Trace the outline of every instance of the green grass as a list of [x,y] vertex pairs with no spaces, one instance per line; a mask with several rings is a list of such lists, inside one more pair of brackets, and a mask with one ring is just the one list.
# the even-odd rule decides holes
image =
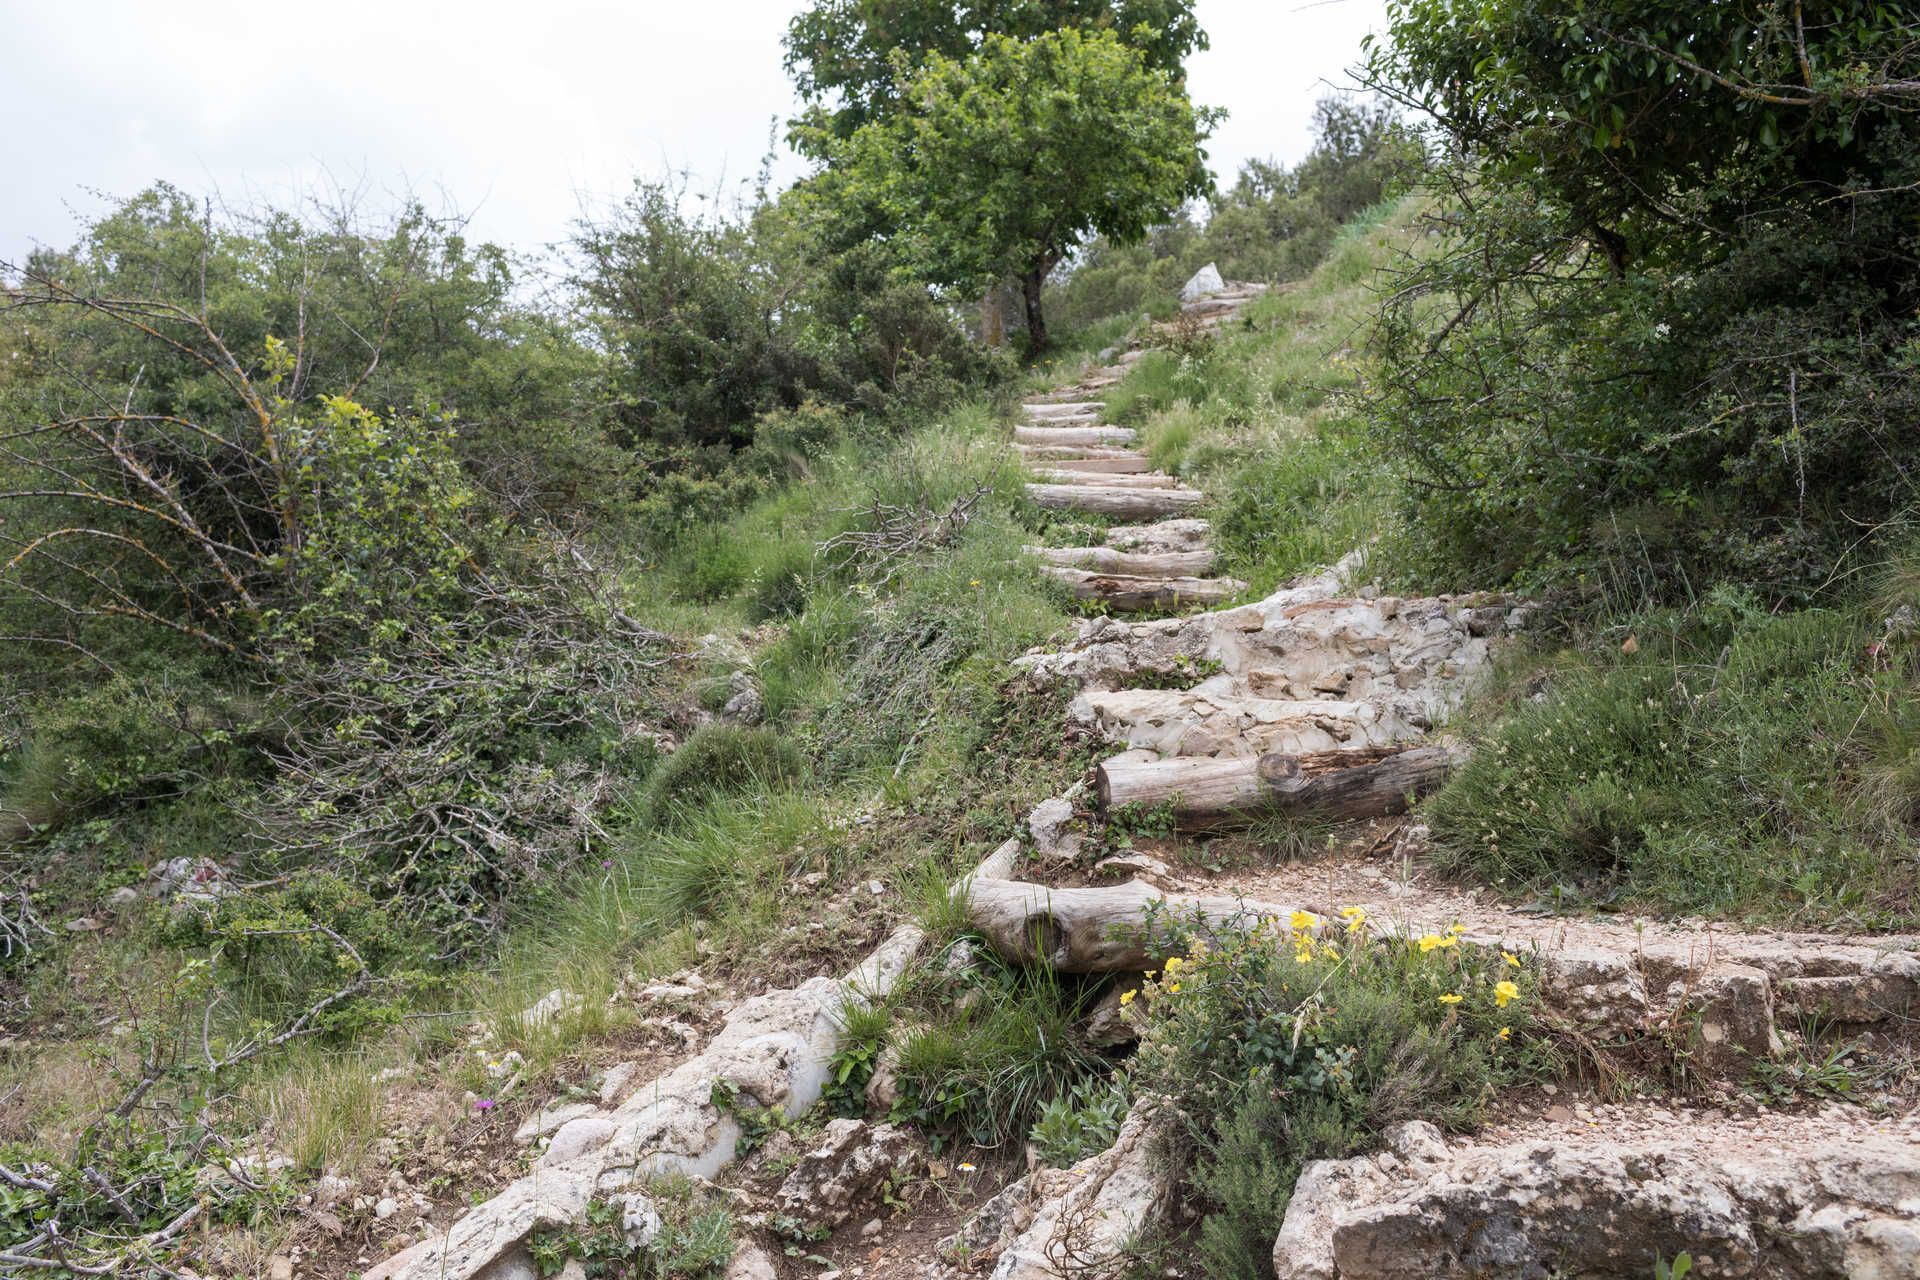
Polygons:
[[[1440,864],[1517,893],[1572,901],[1813,925],[1909,927],[1919,920],[1920,859],[1913,854],[1913,821],[1920,811],[1920,700],[1913,691],[1918,661],[1910,638],[1880,645],[1880,610],[1866,605],[1771,615],[1730,592],[1689,613],[1644,615],[1611,628],[1606,648],[1548,656],[1515,670],[1483,707],[1474,758],[1426,807]],[[1539,702],[1516,695],[1515,686],[1537,687],[1546,681]]]

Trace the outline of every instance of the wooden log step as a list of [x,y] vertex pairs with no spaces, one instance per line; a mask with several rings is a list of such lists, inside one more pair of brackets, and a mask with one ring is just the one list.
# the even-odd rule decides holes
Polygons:
[[1129,474],[1149,472],[1152,468],[1151,461],[1145,454],[1129,450],[1097,446],[1059,446],[1053,447],[1015,444],[1014,449],[1022,459],[1032,464],[1049,464],[1073,471]]
[[1038,446],[1071,447],[1102,445],[1131,445],[1137,440],[1134,429],[1104,425],[1066,426],[1022,426],[1014,427],[1014,443]]
[[1022,409],[1028,416],[1038,422],[1047,422],[1064,418],[1099,417],[1104,408],[1104,402],[1092,400],[1075,400],[1073,401],[1022,404]]
[[1108,486],[1031,483],[1026,486],[1027,495],[1037,504],[1046,509],[1074,510],[1124,519],[1148,519],[1185,512],[1205,501],[1205,493],[1189,489],[1130,489]]
[[1197,921],[1214,930],[1249,930],[1262,919],[1290,919],[1296,907],[1267,904],[1220,896],[1169,895],[1140,883],[1093,888],[1053,888],[1024,882],[976,878],[966,883],[971,921],[1000,956],[1014,963],[1044,963],[1062,973],[1134,972],[1155,967],[1171,937],[1150,938],[1148,921],[1158,916],[1168,928],[1190,926]]
[[1045,576],[1069,585],[1076,600],[1101,601],[1120,611],[1138,612],[1217,604],[1233,597],[1246,589],[1247,583],[1225,578],[1135,576],[1092,572],[1074,568],[1044,565],[1041,570]]
[[1210,549],[1155,553],[1134,553],[1101,546],[1060,548],[1030,547],[1025,549],[1050,565],[1105,573],[1147,578],[1174,578],[1203,576],[1212,570],[1216,557]]
[[1109,809],[1136,804],[1151,807],[1172,801],[1175,819],[1183,829],[1202,830],[1242,824],[1268,813],[1311,812],[1342,820],[1374,817],[1406,811],[1409,800],[1437,789],[1463,757],[1456,746],[1439,745],[1400,750],[1387,748],[1294,755],[1272,753],[1252,758],[1179,758],[1140,763],[1108,761],[1097,768],[1100,803]]
[[[1044,964],[1061,973],[1137,972],[1155,968],[1177,943],[1173,931],[1198,927],[1216,934],[1250,931],[1263,920],[1290,921],[1303,904],[1272,904],[1222,896],[1167,894],[1140,882],[1105,887],[1055,888],[1026,882],[975,877],[965,883],[970,922],[1001,957],[1015,964]],[[1158,921],[1161,932],[1154,936],[1153,921]]]
[[1045,483],[1091,485],[1119,488],[1142,489],[1172,489],[1181,487],[1177,477],[1163,473],[1107,473],[1087,471],[1065,466],[1055,467],[1036,467],[1032,469],[1036,478]]

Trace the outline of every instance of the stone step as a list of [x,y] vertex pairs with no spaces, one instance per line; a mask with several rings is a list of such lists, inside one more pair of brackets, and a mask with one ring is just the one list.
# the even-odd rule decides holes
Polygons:
[[1110,486],[1032,483],[1026,486],[1027,495],[1038,505],[1047,509],[1079,511],[1124,519],[1142,519],[1176,514],[1189,510],[1205,502],[1205,493],[1189,489],[1132,489]]
[[1378,701],[1336,698],[1263,698],[1232,676],[1209,677],[1193,689],[1084,690],[1071,704],[1070,717],[1115,745],[1152,751],[1165,760],[1201,758],[1247,758],[1269,753],[1304,754],[1373,748],[1418,739],[1432,724],[1419,707],[1398,706],[1391,698]]
[[1069,585],[1076,600],[1099,601],[1118,611],[1139,612],[1215,604],[1231,598],[1247,588],[1244,582],[1226,578],[1135,576],[1105,573],[1045,564],[1041,570],[1045,577]]
[[1148,553],[1180,552],[1206,550],[1210,532],[1210,523],[1203,519],[1189,517],[1163,520],[1143,525],[1122,525],[1109,528],[1105,540],[1106,546],[1122,551]]
[[1022,426],[1014,427],[1014,443],[1046,447],[1073,447],[1107,445],[1130,445],[1136,442],[1137,435],[1134,429],[1105,425],[1065,426]]

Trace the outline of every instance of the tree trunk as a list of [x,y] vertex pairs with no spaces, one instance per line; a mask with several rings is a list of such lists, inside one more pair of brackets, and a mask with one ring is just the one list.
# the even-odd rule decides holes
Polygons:
[[1102,601],[1114,609],[1125,613],[1218,604],[1245,590],[1247,584],[1231,578],[1167,577],[1149,577],[1090,572],[1074,568],[1048,565],[1041,568],[1042,575],[1070,586],[1076,599],[1087,601]]
[[1263,814],[1310,811],[1341,820],[1375,817],[1405,811],[1409,799],[1436,790],[1462,758],[1458,746],[1440,745],[1401,750],[1334,751],[1301,756],[1280,753],[1238,758],[1178,758],[1145,763],[1108,762],[1098,767],[1099,793],[1103,806],[1173,804],[1175,818],[1183,829],[1209,829],[1241,823]]
[[998,954],[1014,964],[1046,963],[1065,973],[1104,973],[1148,970],[1157,967],[1161,942],[1149,931],[1152,915],[1159,912],[1161,927],[1197,925],[1208,932],[1250,929],[1262,919],[1290,919],[1294,908],[1222,896],[1170,895],[1140,882],[1093,888],[1053,888],[1020,881],[974,878],[967,883],[968,910],[973,925]]
[[1021,280],[1027,328],[1031,352],[1036,353],[1045,351],[1049,344],[1042,306],[1042,295],[1047,268],[1037,267],[1023,276]]
[[1030,546],[1024,549],[1051,565],[1103,573],[1149,578],[1201,577],[1211,571],[1216,560],[1210,548],[1191,551],[1149,553],[1129,552],[1101,546],[1057,548]]
[[1075,510],[1132,520],[1156,519],[1180,514],[1205,501],[1204,493],[1189,489],[1135,489],[1079,484],[1049,484],[1033,483],[1026,486],[1027,495],[1041,508]]

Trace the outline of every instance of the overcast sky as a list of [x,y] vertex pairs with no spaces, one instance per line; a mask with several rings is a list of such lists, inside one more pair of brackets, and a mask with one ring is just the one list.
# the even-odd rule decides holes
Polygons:
[[[752,178],[767,147],[770,124],[793,110],[779,37],[804,0],[513,0],[333,0],[320,4],[225,0],[0,0],[7,52],[0,92],[0,260],[18,261],[33,243],[70,244],[82,219],[159,178],[242,205],[332,186],[362,191],[367,205],[384,206],[411,189],[440,209],[471,213],[472,235],[529,251],[563,237],[578,211],[621,194],[635,175],[690,168],[703,190]],[[1296,161],[1306,149],[1312,103],[1357,60],[1361,36],[1383,22],[1384,0],[1196,0],[1213,47],[1189,64],[1195,100],[1231,111],[1208,148],[1223,177],[1251,156]],[[783,148],[777,176],[791,180],[800,166]]]

